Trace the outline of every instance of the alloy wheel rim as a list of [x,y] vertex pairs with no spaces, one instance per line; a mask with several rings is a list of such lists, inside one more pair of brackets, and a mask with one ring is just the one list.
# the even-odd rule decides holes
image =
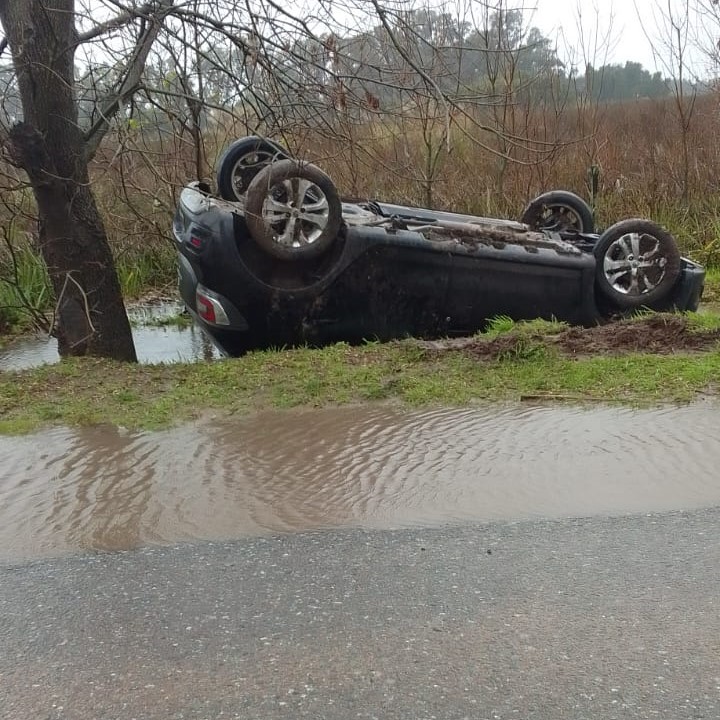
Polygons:
[[318,185],[304,178],[294,177],[282,181],[272,186],[268,192],[263,205],[263,220],[273,229],[275,242],[286,247],[301,247],[315,243],[328,225],[330,214],[329,204],[325,194]]
[[552,205],[544,208],[541,217],[541,228],[548,230],[568,230],[566,229],[580,230],[582,223],[580,218],[576,211],[567,206],[561,205]]
[[610,244],[603,258],[603,271],[608,284],[616,291],[626,295],[641,296],[654,290],[664,278],[667,259],[662,253],[660,240],[649,234],[633,232],[624,234]]
[[276,155],[269,151],[257,150],[245,154],[238,159],[235,164],[232,171],[232,185],[240,195],[247,189],[248,181],[248,172],[255,173],[273,161]]

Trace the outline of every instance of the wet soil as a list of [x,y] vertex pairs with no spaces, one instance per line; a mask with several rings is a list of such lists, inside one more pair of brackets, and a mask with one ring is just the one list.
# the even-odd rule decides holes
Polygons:
[[513,331],[494,338],[474,337],[421,343],[422,347],[432,351],[460,350],[484,359],[493,359],[517,354],[520,346],[527,352],[528,347],[550,347],[567,356],[620,355],[639,352],[664,355],[676,353],[688,353],[712,350],[720,341],[720,329],[703,330],[691,325],[684,315],[658,314],[639,319],[625,320],[587,328],[579,327],[569,327],[554,333],[523,330]]

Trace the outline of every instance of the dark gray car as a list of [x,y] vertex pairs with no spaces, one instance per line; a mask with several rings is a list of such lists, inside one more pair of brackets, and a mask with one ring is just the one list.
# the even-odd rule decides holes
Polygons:
[[641,219],[622,220],[600,234],[594,232],[592,211],[582,199],[566,190],[546,193],[529,204],[520,223],[374,202],[343,204],[331,179],[316,166],[290,158],[282,147],[266,139],[251,137],[236,141],[225,152],[218,166],[218,194],[196,182],[183,189],[174,221],[174,234],[179,255],[181,295],[189,310],[222,350],[231,355],[258,348],[406,337],[434,337],[471,334],[483,328],[492,317],[502,315],[517,319],[548,318],[587,326],[643,307],[658,310],[695,310],[702,295],[704,268],[681,256],[671,235],[656,223]]

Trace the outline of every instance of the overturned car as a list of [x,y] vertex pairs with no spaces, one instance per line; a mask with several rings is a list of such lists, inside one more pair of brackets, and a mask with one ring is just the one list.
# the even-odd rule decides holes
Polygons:
[[316,166],[291,158],[283,148],[270,140],[253,136],[238,140],[227,148],[218,165],[216,194],[200,182],[183,188],[172,227],[179,256],[179,283],[182,299],[199,324],[226,354],[235,355],[257,348],[382,340],[411,336],[426,338],[473,334],[499,314],[516,319],[553,318],[575,324],[591,325],[640,308],[659,310],[696,310],[706,276],[702,267],[680,255],[676,242],[666,230],[649,220],[627,219],[613,225],[600,234],[594,232],[592,211],[581,198],[567,191],[547,192],[529,203],[519,222],[400,206],[379,202],[343,203],[331,179]]

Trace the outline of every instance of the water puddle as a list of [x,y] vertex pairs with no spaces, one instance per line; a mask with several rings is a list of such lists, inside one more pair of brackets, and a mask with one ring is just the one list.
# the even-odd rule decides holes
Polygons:
[[384,528],[436,525],[455,522],[607,515],[712,507],[720,504],[717,468],[720,463],[720,404],[702,404],[659,410],[520,406],[405,412],[385,407],[343,408],[262,414],[238,419],[216,419],[159,433],[130,432],[113,427],[60,428],[21,438],[0,437],[0,558],[23,558],[92,549],[128,549],[147,544],[236,537],[341,526]]
[[[219,357],[218,351],[208,338],[194,325],[162,324],[166,320],[176,315],[183,309],[180,303],[165,302],[146,305],[137,305],[127,310],[132,323],[132,330],[139,361],[146,364],[184,362],[215,359]],[[58,362],[57,344],[54,338],[43,335],[19,339],[8,346],[0,350],[0,367],[6,370],[19,370]]]

